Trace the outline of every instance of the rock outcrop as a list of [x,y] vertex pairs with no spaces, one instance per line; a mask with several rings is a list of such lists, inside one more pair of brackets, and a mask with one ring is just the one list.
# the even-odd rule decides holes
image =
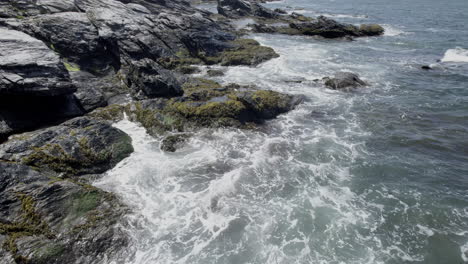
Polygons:
[[54,52],[41,41],[21,32],[0,27],[0,142],[4,140],[8,135],[80,115],[84,113],[76,100],[71,94],[76,91],[68,72],[62,62],[59,55]]
[[252,31],[259,33],[275,33],[291,35],[296,35],[319,36],[326,38],[330,38],[361,37],[382,35],[384,33],[384,29],[380,25],[374,24],[365,24],[357,26],[351,24],[341,23],[323,16],[305,22],[301,21],[296,21],[286,24],[269,25],[261,22],[256,24],[251,25]]
[[30,166],[51,170],[73,176],[84,174],[97,173],[102,173],[111,168],[121,160],[129,155],[133,150],[130,137],[128,135],[104,122],[96,121],[86,117],[80,117],[68,121],[58,126],[48,128],[15,136],[8,141],[0,145],[0,160],[4,160],[14,162],[20,162]]
[[98,263],[108,255],[121,249],[129,242],[124,232],[114,226],[128,210],[111,194],[98,189],[88,184],[91,178],[84,174],[104,172],[129,155],[133,150],[130,138],[123,132],[104,122],[82,117],[65,122],[61,125],[14,136],[0,147],[0,243],[2,247],[2,263]]
[[0,95],[56,96],[73,93],[76,89],[72,85],[68,72],[62,63],[59,56],[46,46],[43,42],[28,35],[22,32],[0,28]]
[[266,18],[276,18],[281,14],[269,9],[262,6],[258,3],[253,1],[237,0],[217,0],[218,6],[217,9],[218,13],[225,16],[234,18],[248,16],[252,16]]
[[259,90],[254,87],[236,85],[234,84],[223,86],[216,82],[204,79],[194,79],[183,86],[185,96],[168,99],[162,98],[145,100],[122,106],[114,105],[96,110],[89,114],[96,118],[101,118],[105,120],[115,120],[116,115],[122,117],[125,111],[129,119],[141,123],[151,135],[159,135],[169,131],[189,132],[201,128],[235,127],[244,128],[261,123],[293,109],[305,99],[301,96],[292,96],[273,91]]

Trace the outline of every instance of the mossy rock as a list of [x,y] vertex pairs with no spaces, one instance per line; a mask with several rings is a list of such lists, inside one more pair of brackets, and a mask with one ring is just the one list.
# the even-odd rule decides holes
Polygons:
[[200,52],[193,54],[189,53],[187,49],[182,49],[172,57],[167,57],[159,59],[158,63],[167,69],[183,71],[191,68],[185,68],[189,65],[205,64],[210,65],[219,64],[223,66],[232,66],[243,65],[254,66],[279,56],[272,48],[260,45],[261,44],[252,39],[238,39],[228,43],[231,47],[215,55],[208,55],[204,52]]
[[0,146],[0,159],[20,162],[33,167],[50,170],[71,176],[89,173],[102,173],[116,165],[117,163],[132,153],[133,149],[131,142],[131,138],[125,133],[105,122],[93,120],[88,117],[80,117],[66,122],[58,126],[36,131],[30,133],[28,138],[23,140],[12,139]]
[[124,118],[125,106],[123,105],[122,105],[115,104],[104,107],[98,108],[91,112],[87,114],[88,116],[104,120],[112,121],[116,122],[121,120]]
[[194,78],[184,84],[182,87],[184,91],[184,97],[190,98],[191,100],[198,101],[205,101],[210,99],[214,97],[217,97],[225,95],[228,93],[228,89],[222,87],[222,85],[214,81],[208,79],[198,78]]
[[361,25],[360,25],[359,29],[361,33],[362,34],[366,36],[376,36],[384,34],[385,29],[381,26],[377,24],[363,24]]
[[2,247],[9,252],[10,252],[17,263],[23,263],[27,259],[19,254],[19,249],[17,244],[17,240],[24,237],[33,236],[43,236],[50,239],[55,237],[46,222],[44,222],[40,214],[36,210],[36,203],[33,197],[24,193],[16,193],[16,196],[21,203],[21,219],[14,222],[6,223],[0,223],[0,234],[8,236]]
[[223,66],[251,65],[257,65],[273,58],[276,58],[280,56],[271,48],[269,47],[262,46],[256,41],[252,39],[239,39],[232,42],[235,48],[225,51],[220,55],[220,64]]

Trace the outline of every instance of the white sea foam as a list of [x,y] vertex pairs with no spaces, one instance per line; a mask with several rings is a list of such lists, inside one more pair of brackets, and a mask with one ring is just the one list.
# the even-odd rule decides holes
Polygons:
[[402,30],[394,26],[386,24],[384,24],[382,25],[385,30],[384,35],[387,36],[396,36],[401,35],[406,33]]
[[445,52],[444,57],[440,60],[443,62],[459,62],[464,63],[468,62],[468,50],[460,47],[458,47],[454,49],[450,49]]
[[468,241],[467,243],[461,246],[460,248],[461,252],[461,256],[464,262],[468,262]]

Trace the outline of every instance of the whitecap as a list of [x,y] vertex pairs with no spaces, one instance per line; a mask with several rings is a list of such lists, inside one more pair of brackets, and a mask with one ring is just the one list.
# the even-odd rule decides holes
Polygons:
[[383,24],[382,26],[385,30],[384,35],[387,36],[396,36],[401,35],[405,33],[404,31],[393,26],[387,24]]
[[450,49],[445,52],[444,57],[440,60],[443,62],[468,62],[468,50],[460,47],[456,47],[455,49]]

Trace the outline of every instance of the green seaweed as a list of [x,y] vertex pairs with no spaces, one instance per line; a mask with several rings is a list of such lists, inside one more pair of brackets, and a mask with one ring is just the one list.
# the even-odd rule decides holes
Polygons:
[[4,249],[10,252],[17,263],[21,263],[26,258],[18,254],[19,250],[16,243],[17,239],[28,236],[36,236],[43,235],[48,238],[51,239],[55,237],[47,225],[36,211],[34,198],[24,193],[16,193],[17,198],[21,203],[21,220],[11,223],[0,223],[0,234],[6,235],[8,236],[3,245]]
[[58,144],[47,144],[41,147],[34,147],[31,154],[22,159],[22,162],[30,166],[43,167],[47,167],[58,172],[63,172],[69,175],[74,175],[85,172],[87,168],[107,162],[111,159],[112,155],[111,152],[103,151],[97,153],[92,150],[86,137],[82,137],[77,140],[79,146],[76,150],[80,153],[79,157],[74,157],[69,154]]

